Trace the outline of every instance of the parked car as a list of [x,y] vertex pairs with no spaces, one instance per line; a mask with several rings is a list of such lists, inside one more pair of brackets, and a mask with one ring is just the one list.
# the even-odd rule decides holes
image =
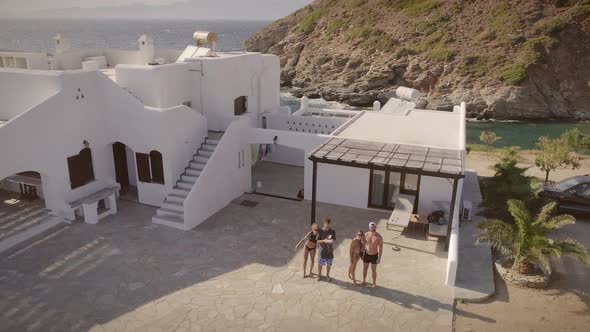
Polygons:
[[590,216],[590,175],[582,175],[569,178],[553,184],[548,184],[543,187],[543,193],[545,196],[558,202],[558,207],[560,212],[573,214],[576,215],[585,215]]

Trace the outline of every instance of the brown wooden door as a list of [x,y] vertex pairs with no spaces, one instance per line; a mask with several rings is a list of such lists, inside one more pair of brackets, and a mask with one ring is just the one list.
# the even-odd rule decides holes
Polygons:
[[119,142],[113,143],[113,155],[114,159],[116,176],[116,180],[121,186],[121,192],[123,193],[129,191],[129,178],[127,161],[126,150],[126,146]]

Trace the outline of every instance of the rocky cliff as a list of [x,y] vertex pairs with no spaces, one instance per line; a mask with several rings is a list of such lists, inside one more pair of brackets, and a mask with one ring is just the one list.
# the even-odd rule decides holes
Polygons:
[[434,109],[447,110],[461,101],[467,101],[469,116],[481,118],[514,119],[590,119],[590,0],[317,0],[311,4],[261,30],[245,43],[249,50],[277,54],[281,60],[283,85],[293,87],[294,94],[339,101],[358,106],[370,105],[375,99],[386,101],[398,85],[420,89],[424,98],[421,106]]

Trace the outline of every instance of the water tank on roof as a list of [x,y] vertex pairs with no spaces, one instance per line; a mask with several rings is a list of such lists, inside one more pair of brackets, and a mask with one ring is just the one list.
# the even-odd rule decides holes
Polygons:
[[197,46],[204,46],[206,45],[211,46],[215,44],[217,39],[217,34],[213,32],[201,31],[197,31],[193,33],[193,38]]
[[414,101],[420,98],[421,94],[418,90],[406,87],[398,87],[396,90],[396,94],[400,99],[410,101]]

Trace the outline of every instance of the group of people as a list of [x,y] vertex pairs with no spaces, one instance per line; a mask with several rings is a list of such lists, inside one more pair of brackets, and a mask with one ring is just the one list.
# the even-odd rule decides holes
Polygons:
[[[336,232],[331,226],[332,222],[330,218],[325,218],[322,229],[314,222],[311,226],[311,230],[296,244],[295,249],[305,242],[304,247],[303,278],[314,275],[312,271],[315,264],[316,251],[319,251],[318,270],[318,280],[322,280],[322,269],[326,265],[326,277],[329,282],[331,279],[330,273],[334,258],[334,246],[336,239]],[[371,267],[373,281],[372,286],[376,287],[377,271],[377,266],[381,260],[383,252],[383,237],[377,232],[375,222],[370,222],[368,232],[359,230],[351,242],[349,250],[350,262],[348,273],[349,277],[355,284],[359,285],[356,276],[356,268],[358,261],[362,259],[363,263],[363,275],[361,285],[365,285],[369,266]],[[309,258],[311,258],[311,262],[308,276],[307,272],[307,263]]]

